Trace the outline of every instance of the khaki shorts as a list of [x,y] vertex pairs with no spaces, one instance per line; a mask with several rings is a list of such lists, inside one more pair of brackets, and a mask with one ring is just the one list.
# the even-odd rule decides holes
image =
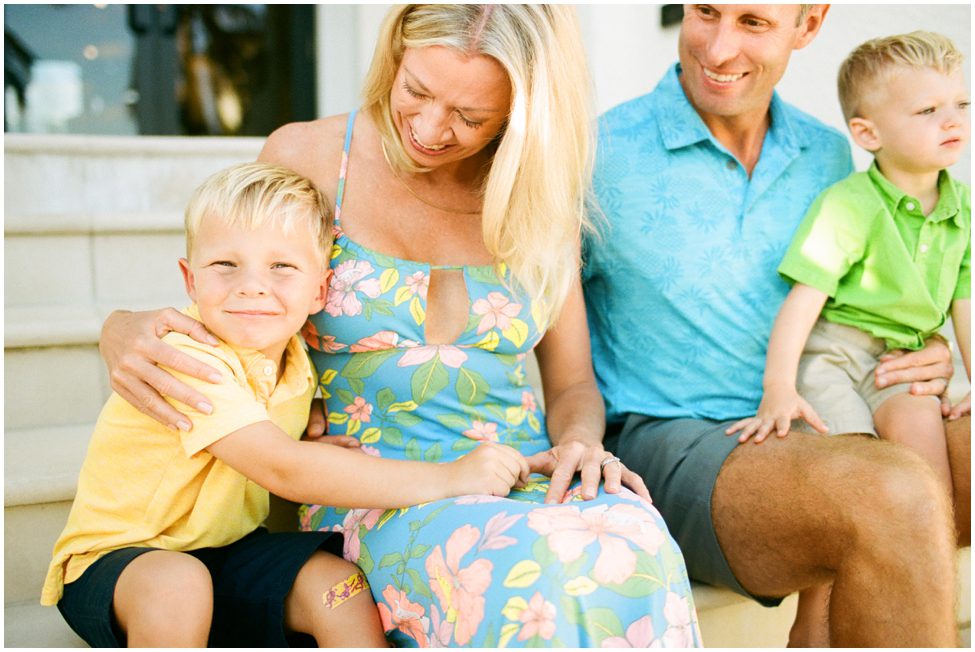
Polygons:
[[[798,369],[797,388],[801,396],[808,401],[829,429],[829,435],[861,433],[877,436],[873,421],[873,414],[886,400],[895,395],[909,392],[910,383],[902,383],[879,389],[874,384],[874,371],[887,348],[884,341],[854,327],[829,322],[821,318],[814,327],[807,341]],[[816,432],[801,419],[793,423],[794,429],[810,433]]]

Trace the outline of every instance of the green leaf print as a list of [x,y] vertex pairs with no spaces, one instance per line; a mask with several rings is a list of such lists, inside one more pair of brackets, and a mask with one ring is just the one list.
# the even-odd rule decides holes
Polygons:
[[396,262],[388,256],[372,251],[371,255],[376,266],[383,269],[394,268],[397,266]]
[[392,304],[390,301],[383,299],[378,299],[371,302],[371,306],[374,311],[381,314],[389,316],[393,315]]
[[407,443],[405,450],[406,459],[413,460],[422,461],[422,451],[416,439],[414,438]]
[[381,428],[382,436],[382,440],[387,444],[393,446],[402,446],[402,433],[398,428],[388,427]]
[[568,596],[561,596],[562,612],[565,616],[567,621],[571,624],[575,625],[581,623],[582,615],[581,602]]
[[417,404],[421,404],[428,400],[445,388],[449,382],[448,373],[438,355],[434,357],[419,367],[414,373],[411,380],[412,398]]
[[463,452],[472,450],[478,446],[480,442],[466,437],[455,440],[451,448],[454,451]]
[[422,423],[423,419],[410,412],[395,412],[392,416],[398,425],[408,428]]
[[379,567],[380,569],[385,568],[401,563],[403,560],[403,555],[398,552],[385,554],[380,561]]
[[346,378],[365,378],[372,375],[387,359],[398,354],[397,350],[381,350],[377,351],[360,352],[352,356],[349,361],[339,374]]
[[471,423],[469,419],[457,414],[444,414],[440,415],[437,415],[436,419],[446,427],[459,432],[463,432],[471,427]]
[[351,390],[356,394],[360,396],[364,395],[365,391],[365,388],[363,380],[359,378],[349,378],[348,383]]
[[548,545],[547,537],[542,536],[538,538],[532,546],[532,554],[535,560],[543,567],[556,562],[557,558]]
[[429,599],[433,599],[433,596],[430,590],[423,581],[417,569],[407,568],[406,573],[411,579],[413,583],[413,587],[415,592]]
[[388,387],[385,387],[378,391],[376,397],[377,405],[381,411],[385,412],[394,401],[395,403],[395,395],[392,389]]
[[431,545],[423,544],[419,544],[413,548],[410,552],[410,558],[414,559],[421,558],[429,551]]
[[459,400],[466,405],[476,405],[482,403],[485,399],[489,390],[489,385],[482,375],[477,372],[461,366],[458,371],[458,376],[455,387]]
[[642,551],[637,551],[637,562],[634,574],[621,584],[608,583],[604,585],[607,589],[624,596],[635,598],[649,596],[667,585],[658,578],[665,577],[664,569],[657,563],[653,555]]
[[356,563],[364,573],[371,573],[374,568],[374,562],[368,548],[364,542],[363,543],[360,538],[360,553],[359,558]]
[[587,553],[583,553],[578,559],[570,563],[563,568],[563,574],[568,577],[575,577],[580,575],[588,563],[589,557]]
[[616,614],[610,609],[602,607],[586,608],[582,615],[582,623],[584,628],[589,634],[594,647],[601,647],[603,640],[609,637],[624,637],[623,625]]
[[343,403],[347,404],[351,404],[355,401],[355,396],[352,392],[342,389],[336,390],[336,394]]
[[442,449],[440,443],[436,443],[427,450],[424,455],[424,461],[431,462],[437,462],[441,459],[442,455]]
[[478,282],[491,285],[501,285],[501,281],[498,276],[493,266],[485,266],[483,267],[469,267],[465,269],[466,273],[469,278]]

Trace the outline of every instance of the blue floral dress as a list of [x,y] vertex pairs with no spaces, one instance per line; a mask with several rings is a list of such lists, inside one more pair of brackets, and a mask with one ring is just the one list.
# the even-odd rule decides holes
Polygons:
[[[366,572],[389,640],[397,646],[463,646],[486,647],[543,646],[698,646],[701,641],[684,561],[655,508],[627,490],[582,502],[577,482],[562,504],[543,505],[547,482],[535,475],[536,482],[503,498],[481,495],[449,499],[397,510],[337,509],[314,504],[300,508],[301,528],[344,533],[344,556]],[[525,358],[543,335],[530,298],[511,292],[510,272],[502,267],[506,284],[493,267],[440,267],[380,254],[351,241],[341,229],[341,209],[354,114],[349,119],[336,202],[336,239],[332,251],[332,276],[325,310],[311,317],[303,332],[315,363],[326,404],[329,433],[357,436],[363,453],[387,458],[441,462],[457,459],[484,441],[501,442],[529,455],[550,448],[543,415],[525,378]],[[454,345],[433,345],[424,343],[425,310],[430,274],[433,269],[455,269],[464,274],[470,305],[468,325]]]

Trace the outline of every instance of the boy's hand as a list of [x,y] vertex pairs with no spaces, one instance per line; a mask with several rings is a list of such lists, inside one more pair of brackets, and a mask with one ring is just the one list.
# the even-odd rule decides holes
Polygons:
[[959,418],[971,414],[971,391],[964,398],[952,407],[950,412],[947,417],[949,421],[958,419]]
[[357,437],[346,435],[326,435],[326,421],[324,411],[324,401],[320,398],[315,398],[311,403],[308,422],[306,429],[302,439],[309,441],[313,441],[335,445],[347,448],[359,448],[361,444]]
[[741,430],[738,440],[741,444],[753,437],[756,444],[761,443],[774,430],[777,437],[784,438],[788,433],[793,419],[802,418],[819,433],[826,434],[828,429],[813,408],[792,387],[781,387],[766,390],[756,416],[740,420],[727,429],[725,435],[731,435]]
[[450,497],[464,495],[485,494],[497,496],[507,496],[512,487],[522,485],[528,481],[529,469],[526,459],[516,450],[506,445],[484,442],[465,456],[448,464],[449,492]]

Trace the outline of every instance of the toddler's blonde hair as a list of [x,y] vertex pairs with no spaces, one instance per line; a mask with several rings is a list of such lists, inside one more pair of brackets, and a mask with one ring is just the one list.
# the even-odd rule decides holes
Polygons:
[[963,56],[950,39],[940,34],[924,31],[915,31],[910,33],[872,39],[855,48],[841,65],[838,76],[838,92],[844,119],[848,121],[855,117],[862,117],[864,99],[881,85],[889,81],[890,76],[899,67],[918,68],[930,68],[945,74],[952,74],[958,70],[963,61]]
[[327,264],[332,242],[332,212],[329,204],[322,194],[310,180],[289,169],[276,165],[258,162],[235,165],[212,175],[193,193],[185,212],[185,222],[187,257],[192,255],[194,239],[204,219],[217,219],[226,225],[251,231],[266,225],[273,225],[289,233],[298,229],[305,229],[317,241],[323,264]]

